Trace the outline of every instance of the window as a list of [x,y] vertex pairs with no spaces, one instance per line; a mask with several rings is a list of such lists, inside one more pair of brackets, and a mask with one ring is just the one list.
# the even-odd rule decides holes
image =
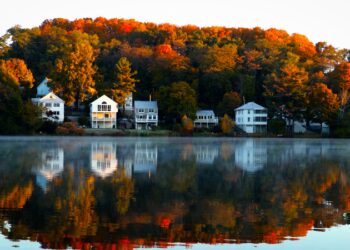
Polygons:
[[148,119],[151,120],[152,120],[152,115],[148,115]]
[[247,121],[250,122],[250,117],[249,118],[248,116]]
[[153,119],[156,120],[157,118],[157,116],[155,115],[153,115]]
[[267,120],[267,118],[265,117],[255,117],[254,120],[256,122],[266,122]]
[[140,108],[138,111],[138,112],[143,113],[144,111],[145,110]]
[[248,114],[250,114],[250,110],[248,110]]
[[56,107],[60,107],[60,103],[54,103],[54,105],[52,106]]
[[149,112],[154,112],[154,109],[149,109]]
[[45,107],[52,107],[52,104],[50,103],[45,103]]
[[109,105],[103,104],[106,102],[103,102],[102,105],[98,105],[98,111],[111,111],[111,105]]

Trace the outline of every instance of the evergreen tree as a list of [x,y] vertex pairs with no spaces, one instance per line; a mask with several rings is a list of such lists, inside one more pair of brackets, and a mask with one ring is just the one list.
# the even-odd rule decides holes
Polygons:
[[131,68],[131,64],[127,58],[126,57],[121,57],[116,65],[117,75],[117,81],[113,84],[113,88],[111,90],[111,94],[113,99],[119,104],[124,104],[127,97],[133,92],[135,92],[135,83],[139,81],[133,77],[137,74],[137,70],[132,72]]

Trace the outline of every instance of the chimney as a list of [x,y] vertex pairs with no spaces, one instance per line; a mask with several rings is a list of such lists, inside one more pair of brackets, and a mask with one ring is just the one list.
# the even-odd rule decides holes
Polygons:
[[152,101],[152,97],[150,93],[149,96],[149,101]]

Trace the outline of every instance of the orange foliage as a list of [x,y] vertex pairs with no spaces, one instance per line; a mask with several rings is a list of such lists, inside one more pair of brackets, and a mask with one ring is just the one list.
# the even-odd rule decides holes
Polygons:
[[0,197],[0,208],[16,209],[20,209],[24,207],[25,204],[32,194],[34,188],[32,182],[29,182],[26,186],[20,187],[22,186],[17,185],[9,192],[5,194],[1,194]]

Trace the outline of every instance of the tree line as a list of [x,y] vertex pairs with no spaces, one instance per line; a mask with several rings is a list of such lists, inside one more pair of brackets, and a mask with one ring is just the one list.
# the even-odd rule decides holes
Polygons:
[[[269,108],[269,118],[279,119],[283,117],[291,121],[306,120],[307,124],[311,122],[326,122],[341,135],[350,134],[350,130],[346,125],[350,117],[348,111],[350,80],[349,50],[336,48],[324,42],[313,43],[305,36],[298,34],[289,34],[285,31],[276,29],[211,27],[201,28],[192,25],[178,26],[167,24],[142,23],[133,20],[99,18],[93,19],[87,18],[71,21],[61,18],[46,20],[38,27],[27,29],[16,26],[10,29],[0,40],[0,58],[8,68],[17,67],[7,62],[15,60],[30,72],[33,78],[27,85],[23,82],[19,86],[28,86],[28,96],[34,92],[29,90],[35,80],[37,82],[46,77],[52,78],[51,87],[69,104],[79,101],[86,102],[102,94],[108,94],[122,103],[128,93],[133,92],[136,99],[147,99],[150,95],[159,101],[160,115],[169,123],[180,120],[184,114],[191,118],[198,108],[212,109],[221,116],[227,114],[233,117],[233,110],[243,102],[254,101]],[[117,72],[126,72],[126,85]],[[124,66],[116,66],[122,58]],[[15,71],[18,77],[25,72]],[[8,80],[0,79],[3,86]]]

